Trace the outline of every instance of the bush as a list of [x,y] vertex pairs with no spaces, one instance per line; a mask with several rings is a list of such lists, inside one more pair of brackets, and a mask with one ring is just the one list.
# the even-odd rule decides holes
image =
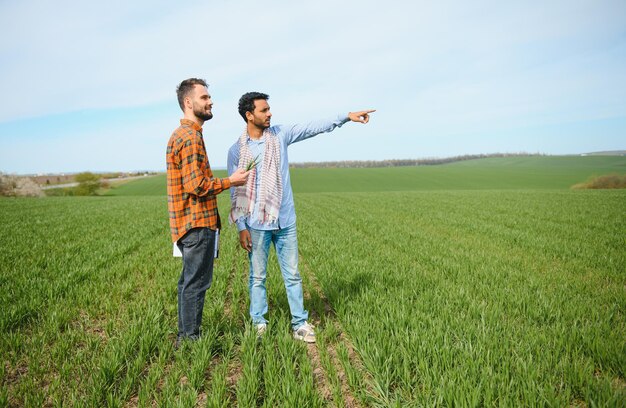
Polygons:
[[74,191],[74,195],[95,195],[97,190],[102,187],[101,176],[90,172],[77,173],[74,180],[79,183],[77,187],[75,187]]
[[16,184],[15,177],[10,176],[0,173],[0,195],[5,196],[10,196],[14,195],[13,192],[16,186]]
[[72,196],[76,195],[75,192],[76,187],[63,187],[61,188],[53,188],[47,189],[44,191],[46,196]]
[[571,187],[574,189],[617,189],[626,188],[626,175],[610,174],[611,175],[606,175],[594,177],[590,178],[587,182],[577,184]]
[[45,196],[39,185],[31,179],[27,177],[21,177],[10,175],[0,173],[0,195],[5,196],[27,196],[38,197]]

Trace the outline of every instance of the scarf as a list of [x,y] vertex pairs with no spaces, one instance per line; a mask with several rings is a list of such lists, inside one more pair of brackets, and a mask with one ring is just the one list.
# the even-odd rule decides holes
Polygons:
[[[267,128],[262,132],[265,139],[265,150],[262,164],[259,163],[251,170],[246,185],[235,187],[234,192],[234,204],[231,210],[229,219],[231,223],[243,216],[247,218],[251,215],[257,200],[259,204],[258,221],[263,224],[275,222],[278,218],[282,197],[282,182],[280,170],[280,144],[277,136]],[[238,169],[245,169],[254,159],[247,143],[248,137],[247,130],[244,130],[238,141],[240,157],[239,158]],[[260,182],[259,191],[256,191],[257,177],[257,168],[261,164],[263,176]]]

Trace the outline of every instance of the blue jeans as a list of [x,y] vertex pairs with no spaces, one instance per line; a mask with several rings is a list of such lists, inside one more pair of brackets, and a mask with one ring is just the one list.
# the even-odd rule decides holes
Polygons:
[[211,286],[213,271],[215,236],[215,231],[208,228],[203,227],[190,229],[183,237],[178,240],[177,245],[183,256],[183,269],[178,284],[178,338],[187,337],[196,340],[199,336],[206,290]]
[[267,231],[248,228],[251,236],[252,250],[249,254],[250,266],[249,288],[250,298],[250,313],[253,324],[268,323],[264,316],[268,309],[266,283],[267,264],[271,242],[275,248],[286,291],[291,314],[291,326],[295,330],[301,326],[308,319],[308,313],[304,308],[302,282],[298,269],[298,250],[296,228],[295,224],[287,228]]

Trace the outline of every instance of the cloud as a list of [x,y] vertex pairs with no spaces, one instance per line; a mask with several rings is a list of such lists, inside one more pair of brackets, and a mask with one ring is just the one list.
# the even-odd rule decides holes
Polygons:
[[[474,147],[459,136],[492,132],[624,117],[626,93],[626,5],[623,1],[541,2],[506,3],[489,1],[465,2],[391,1],[383,4],[369,0],[340,2],[239,2],[87,2],[26,0],[0,3],[0,138],[3,148],[16,148],[9,132],[22,123],[40,124],[52,150],[67,132],[62,122],[77,112],[154,112],[131,121],[137,140],[154,141],[146,129],[158,123],[162,140],[176,123],[175,84],[192,75],[208,79],[217,117],[209,125],[225,139],[240,133],[243,123],[235,110],[238,97],[246,91],[257,90],[269,93],[277,122],[302,121],[350,110],[373,107],[380,110],[367,128],[347,127],[337,149],[349,151],[354,136],[364,140],[354,155],[371,158],[384,152],[390,158],[407,153],[405,134],[446,137],[461,150]],[[98,133],[89,128],[90,139],[106,145],[117,137],[116,117],[111,117],[110,124],[98,122]],[[310,160],[335,154],[315,148],[317,142],[312,142],[310,150],[294,148],[294,158]],[[167,106],[172,123],[164,124],[162,106]],[[375,147],[385,133],[385,147]],[[442,151],[430,143],[430,152]]]

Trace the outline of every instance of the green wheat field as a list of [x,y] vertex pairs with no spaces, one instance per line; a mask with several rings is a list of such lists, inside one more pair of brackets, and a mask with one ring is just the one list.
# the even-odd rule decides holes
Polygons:
[[[269,332],[259,341],[248,322],[247,261],[234,227],[225,227],[212,286],[206,294],[202,339],[174,351],[176,331],[176,285],[181,267],[169,240],[164,175],[125,183],[98,197],[0,198],[0,355],[0,406],[220,407],[519,406],[626,406],[626,190],[574,190],[569,187],[599,174],[626,174],[626,157],[517,157],[465,161],[446,165],[369,169],[291,169],[297,209],[301,272],[304,280],[305,304],[318,331],[317,345],[306,345],[291,338],[287,300],[274,254],[269,262]],[[222,218],[227,221],[229,194],[218,196]]]

